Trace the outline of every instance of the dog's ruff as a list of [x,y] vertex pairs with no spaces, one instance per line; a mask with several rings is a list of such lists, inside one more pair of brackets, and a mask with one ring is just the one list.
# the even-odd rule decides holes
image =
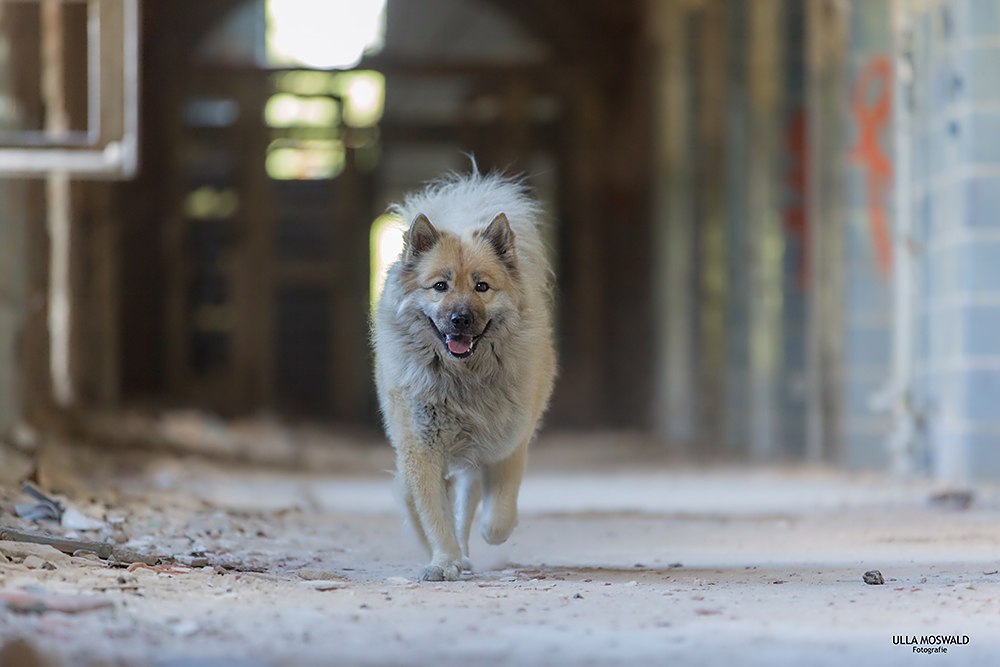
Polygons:
[[533,437],[552,390],[555,370],[549,297],[551,273],[538,228],[540,211],[519,182],[499,175],[452,175],[405,199],[391,211],[411,225],[402,256],[390,269],[372,324],[378,394],[387,432],[397,452],[397,476],[415,532],[432,557],[420,577],[427,580],[455,580],[462,569],[470,569],[468,539],[473,516],[482,494],[481,534],[490,545],[506,541],[517,522],[517,497],[529,442]]

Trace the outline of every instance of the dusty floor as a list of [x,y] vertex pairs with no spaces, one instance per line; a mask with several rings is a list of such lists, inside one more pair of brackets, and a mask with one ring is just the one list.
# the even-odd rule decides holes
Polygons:
[[[98,537],[123,540],[147,553],[177,557],[198,567],[118,569],[101,562],[51,557],[55,569],[31,569],[16,556],[0,566],[0,589],[104,595],[114,606],[80,614],[0,612],[0,637],[26,637],[59,664],[219,665],[545,665],[678,664],[819,665],[1000,664],[1000,493],[981,488],[969,510],[930,504],[932,485],[803,469],[699,469],[670,465],[642,450],[587,441],[576,448],[572,437],[538,447],[522,492],[522,521],[508,545],[490,549],[477,537],[473,552],[478,571],[455,584],[412,583],[424,556],[402,526],[386,473],[392,457],[380,450],[349,477],[242,468],[195,459],[148,457],[103,467],[100,479],[60,478],[59,465],[46,472],[50,484],[63,485],[85,513],[114,522]],[[965,635],[970,640],[941,654],[914,654],[912,646],[893,644],[899,635]],[[10,512],[24,497],[8,489],[2,499],[2,526],[28,527]],[[317,590],[299,574],[304,569],[340,575],[332,590]],[[878,568],[887,580],[881,587],[862,583],[863,572]]]

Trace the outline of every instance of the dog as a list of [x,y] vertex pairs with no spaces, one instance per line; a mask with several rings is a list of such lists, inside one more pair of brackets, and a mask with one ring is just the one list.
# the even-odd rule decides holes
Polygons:
[[397,478],[413,529],[431,558],[418,577],[426,581],[455,580],[473,567],[469,559],[469,533],[480,498],[483,506],[479,527],[483,539],[493,546],[506,541],[518,523],[517,499],[530,445],[548,403],[556,374],[551,315],[552,273],[539,232],[540,210],[520,181],[497,174],[480,175],[474,164],[472,174],[447,176],[389,210],[409,224],[401,257],[391,266],[373,318],[372,334],[377,391],[385,428],[397,455]]

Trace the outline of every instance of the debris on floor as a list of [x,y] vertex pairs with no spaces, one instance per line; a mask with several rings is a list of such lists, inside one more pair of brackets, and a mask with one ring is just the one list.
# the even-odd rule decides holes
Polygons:
[[71,505],[67,505],[44,494],[29,483],[25,481],[22,485],[21,490],[36,500],[35,504],[15,504],[15,511],[18,516],[26,520],[34,522],[52,521],[69,530],[100,530],[106,527],[105,523],[87,516]]
[[[21,636],[68,664],[211,664],[221,656],[231,665],[329,664],[331,654],[342,664],[438,665],[744,663],[749,640],[766,649],[768,665],[818,664],[818,655],[837,649],[837,659],[859,665],[901,664],[890,637],[904,627],[959,628],[973,640],[959,658],[969,665],[1000,648],[1000,583],[994,546],[1000,542],[1000,506],[988,497],[959,514],[927,507],[932,485],[895,485],[876,479],[794,470],[730,471],[677,469],[642,458],[641,465],[538,472],[538,460],[580,462],[573,442],[536,458],[522,488],[519,526],[507,545],[489,548],[474,532],[471,559],[475,569],[454,582],[427,584],[413,580],[427,558],[414,536],[407,534],[384,467],[337,476],[156,453],[95,452],[42,442],[42,478],[35,482],[47,497],[106,524],[96,531],[71,530],[60,523],[27,521],[14,510],[24,499],[17,485],[0,486],[0,645]],[[857,571],[885,566],[895,587],[858,588]],[[939,621],[927,626],[928,608]],[[780,516],[781,530],[769,530]]]
[[142,554],[134,550],[108,543],[95,542],[56,536],[34,532],[20,531],[5,527],[0,527],[0,546],[6,542],[45,545],[67,554],[75,555],[79,552],[93,552],[99,559],[123,564],[138,563],[154,564],[163,558],[159,556]]
[[931,504],[942,508],[956,510],[967,510],[971,506],[975,496],[973,492],[965,490],[952,490],[933,494],[930,499]]
[[864,573],[863,580],[866,584],[873,585],[883,585],[885,582],[883,576],[879,570],[871,570]]
[[346,580],[347,578],[338,574],[318,570],[302,568],[298,570],[297,573],[298,577],[306,581],[329,580]]

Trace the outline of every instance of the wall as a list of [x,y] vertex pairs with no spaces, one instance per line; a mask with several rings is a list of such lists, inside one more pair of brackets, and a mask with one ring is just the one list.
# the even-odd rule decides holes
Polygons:
[[912,209],[917,260],[915,274],[919,299],[914,322],[916,345],[914,404],[920,428],[914,455],[942,481],[963,485],[979,479],[1000,479],[1000,75],[1000,3],[996,0],[955,0],[947,2],[908,3],[905,27],[910,36],[914,76],[909,93],[912,97]]

